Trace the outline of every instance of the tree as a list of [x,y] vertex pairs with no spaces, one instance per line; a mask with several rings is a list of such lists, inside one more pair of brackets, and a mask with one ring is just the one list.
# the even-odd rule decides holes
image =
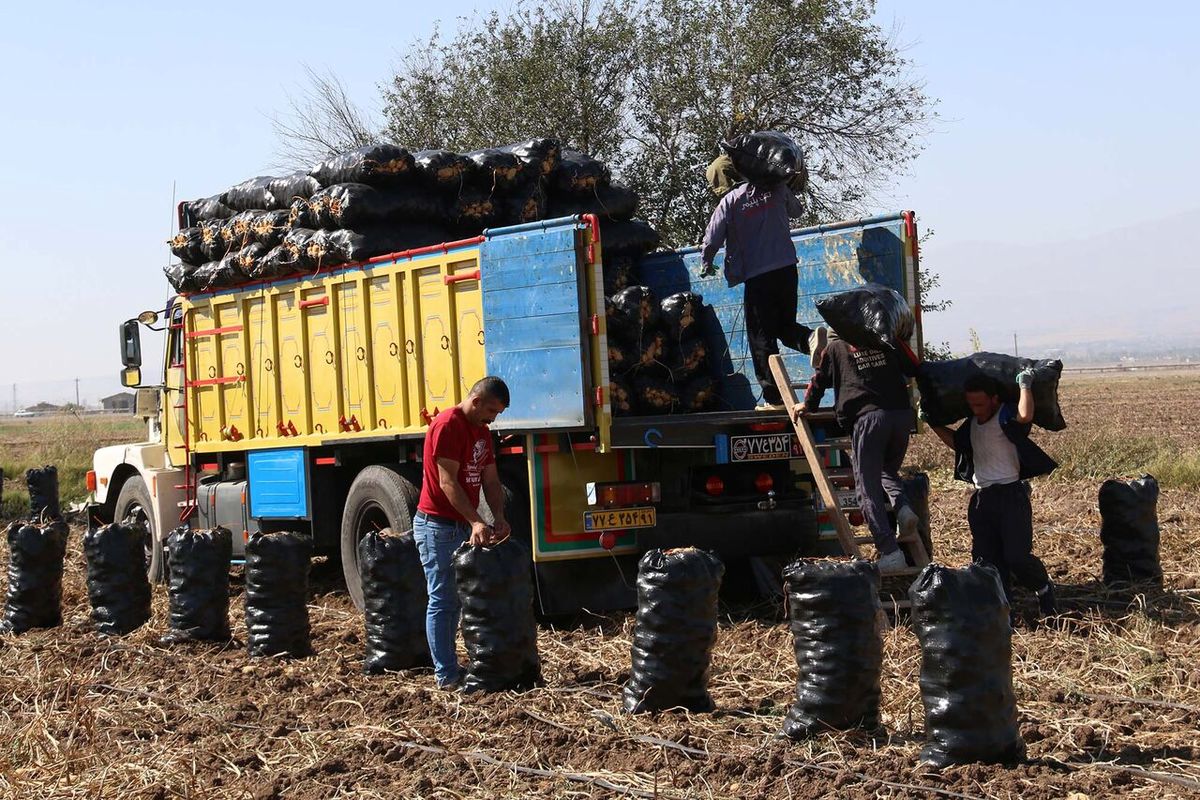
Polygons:
[[308,86],[300,97],[288,95],[288,111],[282,116],[276,115],[273,124],[280,146],[279,155],[287,167],[305,168],[334,154],[370,143],[380,138],[380,130],[359,107],[351,101],[341,80],[331,72],[320,73],[306,66]]

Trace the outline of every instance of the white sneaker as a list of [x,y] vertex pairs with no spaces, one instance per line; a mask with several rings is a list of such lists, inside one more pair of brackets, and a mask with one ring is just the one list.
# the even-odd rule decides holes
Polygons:
[[877,564],[881,574],[897,571],[907,567],[907,561],[904,553],[900,548],[890,553],[879,557]]
[[808,343],[809,347],[810,361],[811,365],[815,368],[819,365],[821,356],[827,345],[828,339],[828,332],[826,326],[819,326],[810,334]]
[[771,404],[761,400],[755,408],[755,412],[776,413],[786,411],[786,407],[783,403],[777,404]]
[[905,505],[897,512],[896,517],[901,540],[914,540],[919,538],[919,530],[920,520],[918,516],[909,506]]

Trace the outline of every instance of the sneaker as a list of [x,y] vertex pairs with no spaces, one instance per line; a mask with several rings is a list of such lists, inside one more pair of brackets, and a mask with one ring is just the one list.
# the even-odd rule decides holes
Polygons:
[[918,516],[909,506],[905,505],[900,508],[896,515],[901,540],[915,540],[919,538],[919,530],[920,520]]
[[815,368],[819,365],[821,357],[827,345],[828,339],[828,332],[826,326],[820,326],[813,330],[809,337],[808,343],[811,367]]
[[460,674],[451,679],[442,682],[438,682],[437,688],[442,691],[452,692],[457,691],[462,687],[462,675]]
[[1053,584],[1049,583],[1037,592],[1039,611],[1043,617],[1047,617],[1056,616],[1058,612]]
[[773,404],[761,400],[755,408],[755,411],[767,413],[778,413],[786,411],[786,407],[783,403]]
[[877,566],[882,574],[903,569],[908,566],[904,552],[898,548],[890,553],[880,556],[877,562]]

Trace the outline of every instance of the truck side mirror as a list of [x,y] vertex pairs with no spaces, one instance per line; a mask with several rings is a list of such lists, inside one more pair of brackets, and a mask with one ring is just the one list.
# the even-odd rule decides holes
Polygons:
[[142,363],[139,324],[136,319],[126,321],[120,325],[121,351],[122,363],[124,367],[140,367]]
[[124,388],[135,388],[140,386],[141,382],[141,374],[140,367],[135,366],[124,368],[121,372],[121,383]]

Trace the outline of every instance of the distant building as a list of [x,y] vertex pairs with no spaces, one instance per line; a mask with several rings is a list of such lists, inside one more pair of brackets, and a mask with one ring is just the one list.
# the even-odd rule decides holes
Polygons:
[[135,394],[131,392],[122,392],[102,398],[100,401],[104,411],[132,413],[135,406]]
[[55,405],[47,402],[40,402],[34,405],[30,406],[24,409],[35,414],[50,414],[62,411],[63,407],[59,405]]

